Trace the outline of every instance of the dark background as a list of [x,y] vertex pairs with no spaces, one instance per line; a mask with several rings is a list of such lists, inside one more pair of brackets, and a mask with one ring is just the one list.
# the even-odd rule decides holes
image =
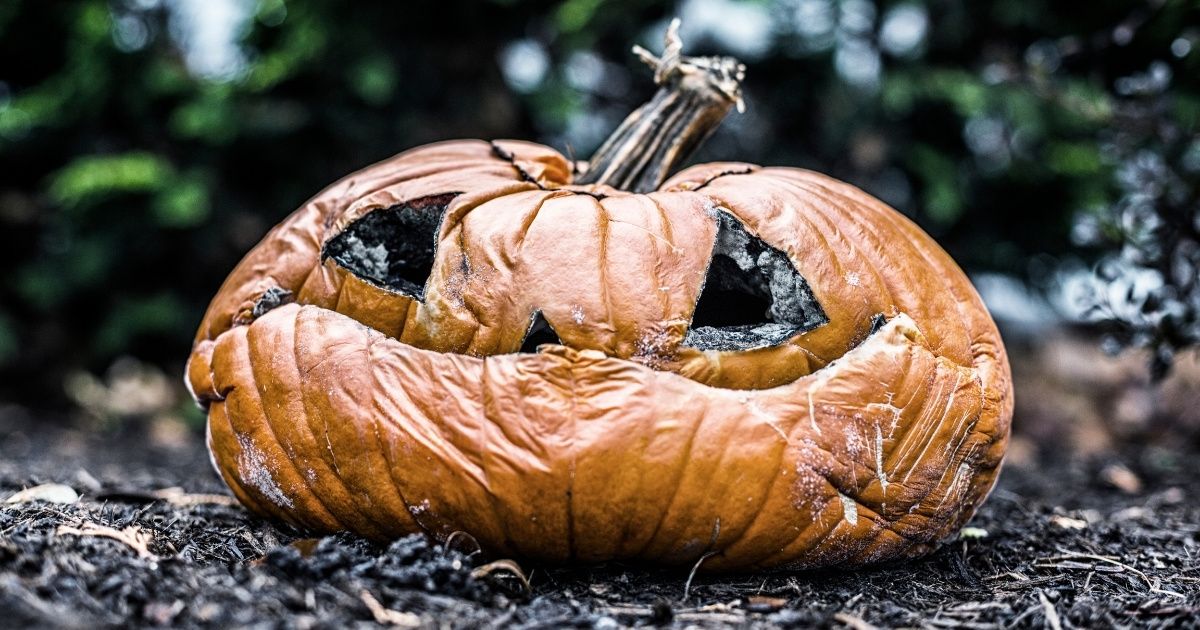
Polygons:
[[[648,73],[628,51],[637,42],[658,52],[667,18],[680,15],[687,54],[732,53],[747,63],[745,115],[732,115],[697,157],[810,167],[859,185],[919,221],[977,279],[1009,335],[1036,335],[1041,319],[1116,319],[1114,341],[1155,347],[1161,369],[1196,329],[1197,179],[1200,168],[1200,10],[1195,2],[879,1],[854,0],[551,2],[511,0],[366,3],[266,0],[6,0],[0,11],[0,401],[44,408],[82,406],[103,415],[164,405],[199,420],[176,386],[201,312],[225,275],[264,232],[319,189],[353,170],[415,145],[448,138],[523,138],[584,157],[654,89]],[[1114,294],[1133,305],[1128,313],[1105,301]],[[1106,257],[1110,264],[1098,281],[1089,269]]]

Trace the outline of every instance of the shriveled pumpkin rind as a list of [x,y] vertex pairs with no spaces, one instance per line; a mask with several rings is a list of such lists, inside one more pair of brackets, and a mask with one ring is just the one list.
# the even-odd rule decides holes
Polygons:
[[466,530],[493,552],[554,561],[628,559],[683,565],[715,551],[705,565],[711,569],[852,564],[919,553],[962,524],[989,488],[1002,456],[1005,402],[977,371],[934,355],[912,321],[902,313],[856,349],[815,375],[770,390],[736,391],[709,387],[674,374],[592,352],[569,350],[477,358],[425,351],[398,342],[327,309],[289,305],[220,337],[213,353],[209,436],[221,473],[240,499],[257,511],[319,531],[349,528],[381,539],[422,531],[438,536]]
[[[706,569],[855,564],[919,554],[964,524],[992,486],[1007,440],[1013,405],[1008,365],[998,333],[973,287],[945,252],[909,220],[853,187],[813,172],[729,163],[692,167],[645,196],[571,184],[571,164],[551,149],[526,143],[465,141],[419,148],[352,175],[314,198],[268,235],[225,282],[204,319],[188,367],[188,384],[209,413],[209,438],[215,464],[240,500],[258,512],[321,531],[348,529],[382,539],[420,531],[439,537],[466,530],[493,552],[556,561],[624,559],[683,565],[711,553]],[[829,321],[776,346],[746,351],[700,351],[683,343],[713,246],[717,212],[733,214],[749,232],[783,251],[810,285]],[[321,254],[323,245],[362,216],[401,204],[443,213],[432,272],[422,301],[364,280]],[[537,312],[550,324],[564,343],[535,354],[515,354]],[[260,313],[255,307],[273,287],[299,303]]]

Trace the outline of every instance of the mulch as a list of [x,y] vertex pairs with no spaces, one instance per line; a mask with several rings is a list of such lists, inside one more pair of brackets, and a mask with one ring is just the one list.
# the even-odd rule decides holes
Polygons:
[[0,501],[22,490],[57,482],[82,495],[74,502],[25,501],[0,504],[0,626],[82,628],[144,626],[334,628],[385,625],[402,627],[611,628],[630,626],[697,627],[908,627],[939,628],[1200,627],[1200,449],[1193,442],[1164,447],[1129,446],[1116,453],[1082,458],[1049,444],[1040,455],[1008,463],[999,485],[965,533],[926,558],[862,570],[720,575],[616,565],[572,569],[526,565],[479,555],[465,536],[442,546],[414,536],[381,547],[345,534],[319,538],[260,520],[233,503],[210,468],[201,437],[190,432],[166,446],[147,436],[148,426],[137,422],[99,430],[0,406]]

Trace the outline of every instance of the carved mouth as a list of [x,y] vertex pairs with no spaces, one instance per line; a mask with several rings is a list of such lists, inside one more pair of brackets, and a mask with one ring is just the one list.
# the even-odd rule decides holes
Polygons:
[[[738,546],[744,539],[760,543],[748,559],[769,566],[787,561],[793,542],[833,536],[838,552],[821,563],[870,561],[877,554],[920,550],[962,519],[961,504],[975,504],[991,485],[968,477],[994,468],[998,458],[988,455],[997,402],[975,395],[979,374],[934,355],[909,316],[898,314],[867,341],[815,374],[778,387],[752,392],[726,391],[613,357],[558,346],[549,352],[473,358],[421,350],[357,325],[338,313],[312,306],[288,305],[223,334],[194,361],[200,399],[210,403],[210,441],[225,454],[217,466],[239,498],[258,511],[317,531],[351,528],[381,540],[409,530],[443,537],[466,526],[495,552],[559,561],[638,556],[668,563],[691,563],[704,551],[685,542],[703,539],[724,552],[713,565],[747,563]],[[610,544],[611,531],[626,522],[659,521],[669,508],[645,499],[667,484],[698,503],[673,506],[668,537],[646,529],[635,539]],[[800,533],[769,520],[758,524],[758,513],[785,513]],[[737,510],[722,498],[737,492],[762,509]],[[518,518],[515,509],[539,501],[541,519]],[[722,515],[719,537],[710,521],[692,518],[691,510]],[[277,357],[281,370],[268,376],[254,369],[269,357]],[[958,449],[924,449],[935,436],[964,446]],[[540,459],[536,473],[512,462],[526,462],[533,451]],[[735,450],[702,446],[728,444],[732,436],[746,436]],[[380,448],[363,450],[363,435],[382,440]],[[874,447],[844,436],[875,435]],[[907,490],[908,479],[931,491]],[[571,448],[546,448],[549,439]]]

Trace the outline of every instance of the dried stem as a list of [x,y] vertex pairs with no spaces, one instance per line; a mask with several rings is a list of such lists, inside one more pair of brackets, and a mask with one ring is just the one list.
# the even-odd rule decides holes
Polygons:
[[676,17],[668,27],[664,52],[660,57],[637,45],[632,51],[654,70],[654,81],[661,87],[650,101],[628,116],[591,159],[587,171],[576,180],[582,184],[603,184],[634,192],[647,192],[656,189],[678,165],[688,158],[716,128],[732,108],[744,111],[740,85],[744,77],[745,66],[733,57],[686,57],[681,55],[682,43],[678,33],[680,21]]

